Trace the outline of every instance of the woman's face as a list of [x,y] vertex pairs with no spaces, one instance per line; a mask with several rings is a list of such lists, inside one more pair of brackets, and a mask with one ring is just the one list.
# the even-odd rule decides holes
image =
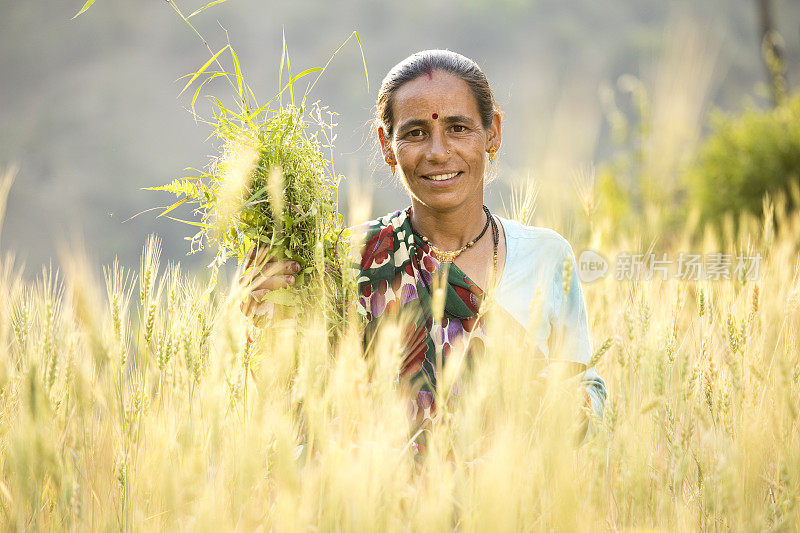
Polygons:
[[403,85],[395,92],[393,100],[394,132],[390,139],[380,127],[378,132],[385,158],[397,161],[404,184],[413,198],[430,209],[441,212],[482,205],[485,161],[489,149],[500,144],[500,116],[496,114],[489,129],[483,129],[475,97],[466,82],[456,76],[435,70],[430,76],[424,75]]

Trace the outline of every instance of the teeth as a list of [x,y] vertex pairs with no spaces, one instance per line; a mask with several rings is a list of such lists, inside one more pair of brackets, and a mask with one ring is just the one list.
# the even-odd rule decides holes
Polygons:
[[457,173],[443,174],[426,176],[428,177],[426,178],[434,181],[441,181],[445,180],[450,179],[456,176],[459,173],[455,172]]

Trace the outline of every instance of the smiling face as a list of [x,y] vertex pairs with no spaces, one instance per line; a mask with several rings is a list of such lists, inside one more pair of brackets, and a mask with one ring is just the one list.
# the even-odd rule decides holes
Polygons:
[[484,169],[488,150],[500,145],[500,116],[496,113],[488,130],[482,125],[476,100],[467,83],[458,77],[441,71],[433,71],[430,76],[424,75],[404,84],[395,91],[392,103],[394,122],[392,136],[388,138],[382,127],[377,131],[385,158],[397,162],[404,184],[415,202],[437,212],[446,212],[461,209],[479,209],[483,202]]

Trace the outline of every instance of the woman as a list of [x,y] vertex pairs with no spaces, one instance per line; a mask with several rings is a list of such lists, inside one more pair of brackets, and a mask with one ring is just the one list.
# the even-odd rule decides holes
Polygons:
[[[366,224],[359,279],[359,309],[368,321],[367,336],[372,335],[385,316],[405,315],[406,355],[401,374],[416,392],[415,413],[430,413],[436,381],[436,346],[445,360],[456,342],[479,345],[484,332],[477,314],[486,289],[493,288],[496,304],[521,328],[532,328],[537,344],[535,356],[570,363],[575,374],[581,372],[587,403],[600,418],[606,396],[605,383],[592,368],[585,369],[591,357],[585,304],[575,269],[575,258],[568,241],[552,230],[527,226],[492,215],[483,204],[486,169],[501,145],[501,115],[484,73],[472,60],[451,51],[429,50],[412,55],[394,67],[384,79],[377,100],[376,129],[382,153],[393,174],[397,171],[412,200],[410,207]],[[252,296],[293,283],[297,265],[284,262],[269,264],[249,286]],[[436,277],[445,267],[448,273],[442,317],[434,321],[431,300]],[[547,319],[534,323],[530,317],[531,301],[536,294],[544,296],[541,309]],[[252,297],[242,307],[248,316],[265,312]]]

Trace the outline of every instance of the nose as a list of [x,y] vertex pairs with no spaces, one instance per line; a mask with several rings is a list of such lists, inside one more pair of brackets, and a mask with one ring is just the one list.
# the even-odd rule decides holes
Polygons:
[[443,131],[439,128],[435,128],[431,133],[428,149],[426,156],[429,162],[437,162],[446,159],[447,155],[447,140]]

